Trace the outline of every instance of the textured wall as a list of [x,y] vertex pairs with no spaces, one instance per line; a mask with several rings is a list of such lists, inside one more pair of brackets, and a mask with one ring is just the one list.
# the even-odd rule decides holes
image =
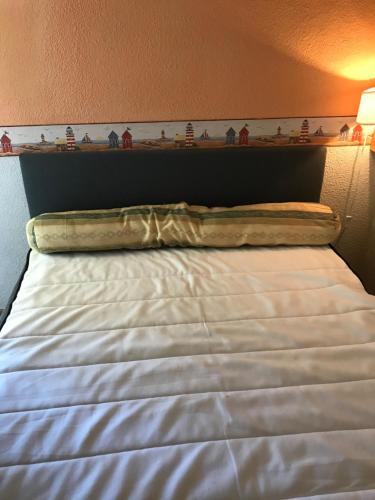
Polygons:
[[[375,154],[370,152],[369,147],[359,147],[355,148],[328,148],[324,183],[321,200],[335,208],[341,214],[344,225],[344,229],[336,245],[337,250],[358,275],[369,292],[375,294]],[[345,215],[351,216],[351,220],[345,220]]]
[[375,84],[375,80],[364,81],[374,76],[375,4],[372,0],[310,0],[207,0],[203,1],[167,0],[85,0],[63,1],[0,0],[0,125],[29,124],[225,118],[332,115],[356,115],[360,91]]
[[13,287],[24,264],[27,251],[27,244],[25,230],[25,225],[29,215],[22,180],[18,157],[8,157],[0,159],[0,268],[0,309],[4,308]]

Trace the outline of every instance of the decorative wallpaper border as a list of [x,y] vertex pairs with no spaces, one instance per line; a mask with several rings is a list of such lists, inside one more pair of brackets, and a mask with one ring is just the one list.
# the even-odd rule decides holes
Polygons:
[[24,153],[72,151],[80,150],[85,151],[115,149],[120,149],[125,151],[141,149],[200,148],[249,147],[255,146],[268,147],[281,146],[302,147],[306,145],[353,146],[370,142],[371,137],[365,137],[365,130],[355,122],[355,117],[329,117],[262,119],[228,120],[152,122],[63,125],[17,126],[4,128],[0,138],[0,156],[17,155]]

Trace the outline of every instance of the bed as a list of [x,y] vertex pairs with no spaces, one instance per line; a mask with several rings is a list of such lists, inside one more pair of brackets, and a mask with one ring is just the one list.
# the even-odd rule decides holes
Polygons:
[[[368,295],[344,261],[328,246],[293,246],[289,247],[183,248],[44,254],[33,251],[0,334],[0,498],[77,499],[129,498],[134,499],[194,499],[375,498],[375,297]],[[31,215],[55,210],[106,208],[134,204],[180,201],[218,206],[264,201],[319,201],[325,158],[325,149],[192,151],[24,155],[21,167]]]

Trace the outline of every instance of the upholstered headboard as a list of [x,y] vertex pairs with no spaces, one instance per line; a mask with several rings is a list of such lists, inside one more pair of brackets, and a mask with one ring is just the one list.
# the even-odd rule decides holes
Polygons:
[[190,204],[213,206],[229,206],[265,202],[300,201],[319,201],[324,171],[326,152],[324,147],[304,147],[292,146],[283,148],[205,149],[185,149],[138,151],[109,150],[104,152],[72,152],[23,154],[20,158],[25,189],[31,217],[45,212],[75,210],[112,208],[133,205],[170,203],[184,201]]

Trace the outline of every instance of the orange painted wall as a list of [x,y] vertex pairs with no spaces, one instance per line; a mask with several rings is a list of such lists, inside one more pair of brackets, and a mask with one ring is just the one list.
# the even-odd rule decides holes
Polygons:
[[0,0],[0,125],[33,124],[257,117],[333,115],[356,115],[360,92],[365,88],[375,85],[375,2],[371,0],[201,0],[36,0]]

